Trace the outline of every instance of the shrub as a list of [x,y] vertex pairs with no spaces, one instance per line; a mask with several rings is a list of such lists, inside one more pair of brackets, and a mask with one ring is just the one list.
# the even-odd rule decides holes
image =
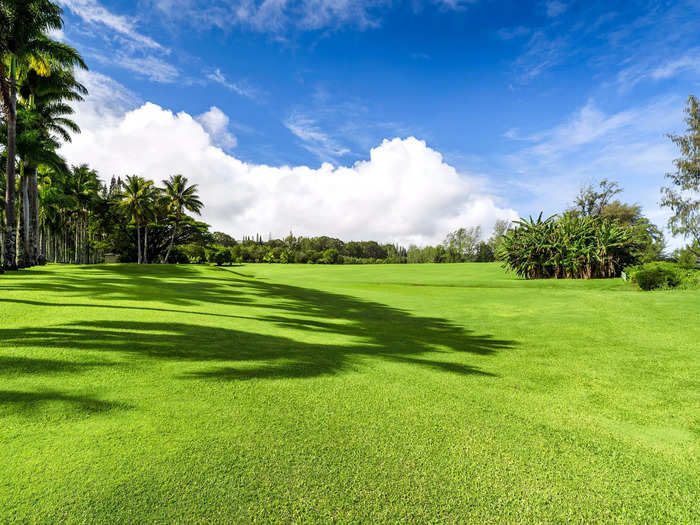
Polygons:
[[674,288],[681,284],[682,278],[680,271],[673,264],[667,263],[651,263],[640,266],[637,270],[632,272],[631,278],[638,284],[641,289],[646,290],[663,289]]
[[556,216],[543,220],[541,214],[537,219],[521,220],[516,222],[517,226],[504,236],[499,247],[497,255],[508,269],[527,279],[556,278],[604,278],[618,276],[623,267],[635,261],[632,251],[637,247],[630,230],[609,219],[593,216],[580,216],[572,214],[565,214],[560,217]]
[[231,264],[232,258],[231,252],[227,249],[222,249],[224,250],[219,250],[211,253],[210,262],[214,262],[217,266],[221,266],[225,264]]

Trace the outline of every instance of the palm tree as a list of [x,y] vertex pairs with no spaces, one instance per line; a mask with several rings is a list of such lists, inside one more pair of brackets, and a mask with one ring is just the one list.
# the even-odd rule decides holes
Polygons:
[[72,176],[68,178],[65,190],[66,195],[73,198],[76,205],[73,213],[74,219],[74,263],[79,264],[89,262],[88,239],[87,235],[90,213],[97,198],[101,186],[97,172],[90,169],[87,164],[72,167]]
[[[22,198],[22,235],[21,266],[25,267],[36,264],[38,256],[37,238],[38,222],[38,197],[36,193],[37,179],[37,166],[42,165],[48,166],[58,171],[67,171],[67,166],[62,158],[56,153],[59,143],[40,128],[40,115],[23,104],[19,104],[17,110],[16,147],[16,152],[23,162],[20,167]],[[3,132],[8,127],[3,126]]]
[[61,28],[63,24],[61,8],[50,0],[0,0],[0,95],[7,122],[7,146],[5,216],[5,268],[16,269],[15,221],[15,179],[17,103],[18,79],[31,68],[48,73],[52,62],[67,67],[79,66],[85,68],[85,64],[76,50],[65,44],[52,40],[45,35],[47,31]]
[[168,180],[163,181],[165,188],[165,196],[168,211],[175,214],[175,220],[173,230],[166,254],[163,262],[167,265],[169,257],[177,232],[179,224],[182,218],[183,210],[187,210],[198,215],[199,215],[203,204],[197,193],[197,184],[188,185],[188,179],[182,175],[179,174],[171,176]]
[[[80,133],[80,129],[70,116],[75,112],[68,102],[82,101],[88,90],[75,79],[73,71],[55,66],[47,77],[31,69],[24,79],[19,93],[25,109],[33,115],[33,128],[41,136],[58,145],[59,141],[71,142],[71,133]],[[28,206],[24,209],[27,240],[27,261],[29,265],[38,264],[40,256],[39,239],[39,221],[37,171],[41,158],[24,155],[19,152],[24,164],[24,173],[27,178],[26,184],[28,192]]]
[[142,257],[141,242],[141,226],[152,216],[153,206],[157,190],[153,187],[153,182],[136,175],[126,176],[126,180],[122,185],[122,198],[119,205],[126,211],[130,220],[135,224],[137,232],[137,263],[140,264],[145,261]]

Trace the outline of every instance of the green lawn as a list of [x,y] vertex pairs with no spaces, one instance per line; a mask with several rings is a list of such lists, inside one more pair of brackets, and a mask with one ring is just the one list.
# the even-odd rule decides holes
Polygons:
[[321,266],[249,265],[229,268],[114,265],[83,267],[51,266],[0,276],[0,521],[81,522],[430,522],[597,521],[698,523],[700,514],[700,291],[639,292],[619,281],[520,281],[490,263],[453,265]]

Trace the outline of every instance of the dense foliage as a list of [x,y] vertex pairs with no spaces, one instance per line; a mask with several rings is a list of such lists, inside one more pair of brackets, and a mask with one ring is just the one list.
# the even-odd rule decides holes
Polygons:
[[624,277],[635,283],[643,290],[669,289],[674,288],[695,289],[700,288],[700,270],[694,266],[690,266],[681,262],[677,263],[660,261],[625,268],[624,273]]
[[541,215],[536,219],[522,219],[516,222],[517,227],[508,232],[500,245],[498,255],[508,269],[527,279],[558,278],[604,278],[618,275],[624,266],[634,262],[633,250],[637,247],[631,230],[610,219],[597,216],[583,216],[565,212],[562,216],[551,217],[543,220]]
[[103,184],[94,170],[82,165],[71,169],[67,173],[57,172],[43,178],[40,193],[40,251],[42,259],[51,262],[87,264],[104,261],[105,254],[117,254],[124,262],[164,262],[169,246],[193,242],[206,243],[210,241],[207,225],[186,215],[173,204],[174,197],[167,189],[174,179],[196,192],[196,185],[187,186],[187,179],[181,176],[174,176],[164,182],[164,188],[159,188],[152,182],[136,176],[130,176],[124,181],[113,177],[109,186]]
[[[220,232],[212,233],[210,244],[194,244],[182,247],[178,250],[179,260],[194,263],[208,262],[217,264],[244,263],[253,262],[261,263],[340,264],[378,264],[484,262],[495,261],[495,248],[502,235],[496,234],[486,241],[482,240],[480,227],[474,228],[461,228],[448,234],[444,242],[439,245],[420,247],[411,244],[408,248],[395,244],[381,244],[375,241],[355,241],[345,242],[339,239],[325,236],[313,237],[295,236],[291,234],[283,239],[270,239],[266,241],[259,235],[252,237],[245,237],[239,242],[227,234]],[[510,221],[499,221],[496,231],[506,231],[509,227]]]

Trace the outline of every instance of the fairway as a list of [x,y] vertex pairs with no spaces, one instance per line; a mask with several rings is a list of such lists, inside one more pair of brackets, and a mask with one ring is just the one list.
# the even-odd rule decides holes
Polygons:
[[343,522],[456,522],[613,521],[697,523],[700,519],[700,291],[640,292],[620,280],[524,281],[504,273],[498,264],[475,264],[330,266],[306,265],[246,265],[229,267],[145,265],[45,266],[0,276],[0,521],[122,523],[157,522]]

